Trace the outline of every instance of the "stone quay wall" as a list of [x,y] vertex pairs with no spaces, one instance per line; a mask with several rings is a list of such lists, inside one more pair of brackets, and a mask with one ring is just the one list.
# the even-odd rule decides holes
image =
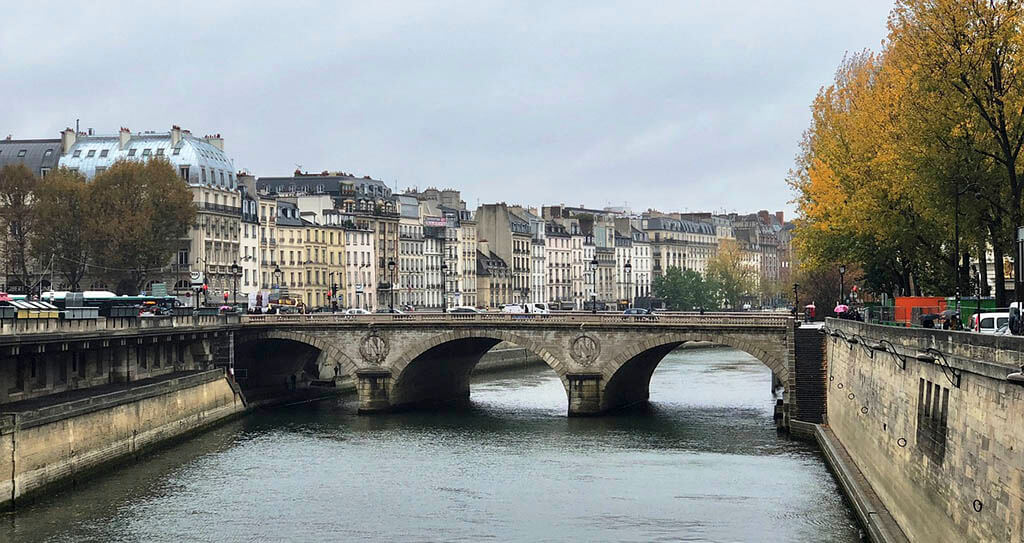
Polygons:
[[1024,385],[1006,380],[1009,373],[1017,371],[1024,348],[1024,338],[932,330],[896,328],[830,319],[825,328],[827,371],[827,424],[910,541],[947,542],[979,541],[1024,542]]
[[49,487],[72,483],[87,473],[112,464],[119,459],[137,455],[145,449],[196,431],[245,410],[244,399],[220,369],[197,373],[88,397],[77,401],[50,405],[35,410],[0,414],[0,508],[11,508],[18,502]]

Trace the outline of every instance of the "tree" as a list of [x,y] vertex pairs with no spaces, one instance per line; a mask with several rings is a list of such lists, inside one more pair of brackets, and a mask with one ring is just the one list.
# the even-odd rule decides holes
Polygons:
[[19,163],[5,166],[0,171],[0,223],[6,236],[4,246],[5,252],[4,257],[9,270],[15,274],[26,289],[32,289],[33,279],[30,270],[34,269],[31,256],[30,241],[37,224],[37,216],[34,209],[33,195],[40,180],[24,165]]
[[699,272],[692,270],[682,270],[678,267],[669,267],[663,275],[655,277],[652,283],[652,290],[655,296],[664,299],[668,309],[678,311],[685,311],[717,307],[714,296],[715,288]]
[[733,240],[723,239],[719,246],[717,254],[708,261],[707,268],[707,278],[715,285],[717,298],[725,303],[726,307],[735,308],[739,307],[742,298],[754,290],[756,271],[745,260],[738,244]]
[[[956,141],[971,154],[981,173],[990,174],[998,169],[999,175],[985,175],[977,180],[986,209],[978,216],[987,228],[996,257],[997,275],[1001,275],[1002,253],[1009,250],[1012,255],[1014,227],[1022,225],[1022,196],[1024,185],[1017,166],[1024,141],[1024,71],[1024,6],[1017,0],[899,0],[889,20],[891,61],[928,100],[921,100],[917,110],[934,118],[945,118],[953,128],[947,135],[939,132],[937,136]],[[1005,306],[1005,294],[1000,280],[996,286],[997,303]],[[1022,288],[1020,274],[1014,274],[1017,293]]]
[[59,273],[73,291],[80,290],[80,282],[85,275],[89,252],[89,240],[93,235],[87,228],[90,187],[82,175],[65,168],[60,168],[42,179],[35,193],[35,209],[36,219],[47,227],[36,229],[31,237],[31,252],[39,262],[52,262],[55,271]]
[[95,178],[90,195],[88,229],[91,234],[91,251],[96,262],[119,275],[118,293],[136,293],[144,286],[149,273],[167,266],[181,238],[185,236],[195,220],[196,212],[191,192],[177,175],[172,165],[164,159],[152,159],[144,163],[133,161],[119,161]]

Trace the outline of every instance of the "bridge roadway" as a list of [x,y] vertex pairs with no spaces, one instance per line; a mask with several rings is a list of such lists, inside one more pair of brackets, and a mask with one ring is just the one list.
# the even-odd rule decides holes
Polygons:
[[548,364],[561,378],[568,397],[568,415],[590,415],[648,400],[650,377],[663,357],[681,344],[695,340],[727,345],[747,352],[768,366],[785,388],[784,422],[796,415],[795,391],[794,318],[780,313],[667,313],[656,317],[574,312],[543,315],[498,313],[464,314],[433,313],[357,315],[318,314],[298,315],[245,315],[235,338],[236,366],[255,378],[259,375],[278,381],[292,377],[267,371],[267,365],[302,346],[315,356],[315,371],[321,376],[351,377],[358,387],[360,412],[377,412],[405,406],[462,400],[469,397],[469,376],[474,366],[488,350],[504,340],[531,351]]
[[471,314],[418,313],[399,315],[295,314],[122,319],[7,321],[0,323],[0,404],[78,388],[156,376],[170,371],[206,369],[216,363],[234,366],[243,388],[302,386],[316,381],[350,379],[357,385],[361,413],[388,411],[393,408],[468,399],[470,372],[488,350],[504,340],[535,353],[558,374],[566,389],[569,415],[590,415],[648,400],[650,377],[663,357],[684,342],[701,341],[726,345],[745,351],[767,365],[785,389],[782,425],[788,426],[788,419],[797,417],[794,319],[779,313],[665,313],[655,317],[600,313],[567,312],[546,315],[493,313]]

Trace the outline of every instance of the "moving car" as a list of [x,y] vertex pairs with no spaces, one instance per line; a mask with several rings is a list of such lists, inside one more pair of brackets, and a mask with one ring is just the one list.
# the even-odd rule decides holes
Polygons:
[[501,307],[501,313],[524,313],[526,312],[525,308],[521,305],[517,304],[507,304]]
[[652,313],[644,308],[629,308],[622,313],[625,315],[648,315]]
[[381,314],[404,314],[406,313],[398,309],[394,309],[386,307],[382,307],[374,311],[374,313]]
[[485,312],[473,307],[467,306],[459,306],[448,309],[448,313],[483,313]]
[[360,308],[352,308],[345,310],[344,315],[366,315],[370,314],[370,311]]

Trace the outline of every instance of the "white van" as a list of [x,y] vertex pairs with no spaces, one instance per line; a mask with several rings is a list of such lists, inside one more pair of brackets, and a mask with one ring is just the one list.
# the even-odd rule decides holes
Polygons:
[[[970,322],[970,330],[977,332],[988,334],[993,334],[1002,326],[1008,324],[1009,316],[1009,312],[983,312],[983,313],[972,315]],[[980,317],[980,329],[978,323]]]
[[507,304],[501,307],[501,313],[525,313],[525,309],[522,305],[516,304]]
[[537,303],[529,303],[525,304],[525,308],[526,312],[530,313],[541,314],[551,314],[550,308],[548,304],[543,302]]

